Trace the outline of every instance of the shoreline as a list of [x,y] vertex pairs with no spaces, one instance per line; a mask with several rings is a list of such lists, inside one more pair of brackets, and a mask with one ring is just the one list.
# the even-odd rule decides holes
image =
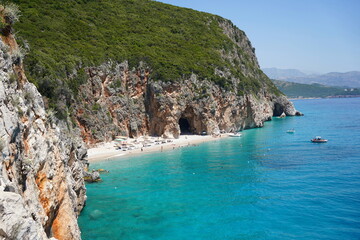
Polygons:
[[[201,136],[203,135],[182,135],[177,139],[172,139],[171,138],[172,142],[161,143],[161,142],[151,144],[151,146],[137,148],[129,150],[124,151],[120,149],[116,149],[116,141],[101,143],[96,147],[88,149],[86,160],[88,160],[89,164],[98,162],[109,161],[122,158],[131,157],[138,155],[154,152],[161,152],[176,149],[180,147],[191,146],[207,142],[214,141],[227,138],[230,135],[226,134],[222,134],[216,137],[209,135]],[[152,141],[159,141],[157,137],[150,137],[149,140]],[[127,139],[130,141],[134,141],[137,139]]]
[[294,98],[288,97],[288,100],[304,100],[321,99],[329,99],[346,98],[359,98],[360,96],[360,95],[335,95],[335,96],[319,97],[308,97],[298,98]]

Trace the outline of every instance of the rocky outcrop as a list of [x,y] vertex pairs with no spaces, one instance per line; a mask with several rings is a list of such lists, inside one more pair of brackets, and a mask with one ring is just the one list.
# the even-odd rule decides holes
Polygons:
[[[222,56],[226,59],[230,61],[234,65],[239,65],[243,74],[247,75],[251,72],[251,68],[248,68],[245,64],[246,61],[250,62],[255,68],[255,69],[259,69],[260,67],[257,60],[255,53],[255,48],[253,48],[250,41],[244,32],[232,24],[232,22],[226,19],[222,19],[219,21],[219,25],[223,31],[223,33],[239,48],[233,48],[227,51],[222,50]],[[241,51],[238,50],[241,49]]]
[[116,64],[109,62],[97,68],[87,68],[88,79],[87,84],[81,85],[81,91],[75,104],[74,109],[76,109],[76,121],[80,127],[83,138],[86,143],[91,144],[101,141],[108,141],[113,139],[117,135],[126,135],[135,136],[148,133],[148,125],[145,108],[144,93],[146,90],[149,72],[141,64],[137,70],[129,71],[127,62]]
[[25,207],[25,203],[21,195],[13,192],[7,192],[1,191],[0,198],[0,207],[1,205],[0,214],[1,223],[0,228],[0,239],[47,239],[46,235],[44,231],[41,231],[42,227],[38,222],[34,220],[31,214],[27,211]]
[[86,197],[86,191],[83,178],[83,170],[86,164],[84,158],[86,154],[86,149],[81,139],[76,136],[80,134],[64,122],[59,122],[51,111],[45,110],[43,99],[34,85],[28,82],[22,68],[21,59],[16,54],[18,47],[11,35],[0,39],[0,175],[0,239],[47,239],[53,237],[57,239],[81,239],[77,221],[77,217],[84,205]]
[[[280,116],[284,111],[287,116],[297,115],[292,103],[283,95],[277,95],[269,91],[264,83],[258,93],[247,93],[241,96],[232,91],[227,91],[211,81],[198,79],[194,74],[188,79],[184,79],[177,82],[169,82],[155,81],[148,78],[150,70],[141,64],[137,69],[129,70],[127,62],[116,64],[109,62],[97,68],[88,68],[88,82],[81,87],[81,95],[75,107],[77,120],[82,130],[82,135],[86,143],[93,144],[99,141],[110,141],[117,135],[124,135],[134,137],[140,135],[154,135],[168,137],[178,137],[181,132],[181,122],[188,123],[188,132],[199,134],[204,131],[208,133],[216,133],[222,131],[232,131],[263,126],[264,121],[270,120],[274,116]],[[235,85],[242,80],[234,79]]]
[[85,171],[84,174],[84,180],[89,183],[92,183],[101,181],[100,174],[98,171],[94,171],[90,172]]

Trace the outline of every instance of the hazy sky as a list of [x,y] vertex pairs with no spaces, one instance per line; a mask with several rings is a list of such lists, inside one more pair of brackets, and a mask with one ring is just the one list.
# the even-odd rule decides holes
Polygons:
[[256,49],[256,53],[261,67],[291,68],[322,73],[334,71],[343,72],[356,70],[360,72],[360,0],[158,0],[163,2],[178,6],[190,8],[219,15],[228,19],[245,32]]

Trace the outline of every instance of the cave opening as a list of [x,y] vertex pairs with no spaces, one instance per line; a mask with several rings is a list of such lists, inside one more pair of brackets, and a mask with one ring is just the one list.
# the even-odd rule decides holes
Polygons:
[[284,109],[280,104],[276,103],[275,104],[273,112],[273,116],[275,117],[280,116],[284,111]]
[[191,129],[191,127],[188,120],[185,118],[180,118],[179,121],[180,133],[181,135],[188,134],[192,134]]

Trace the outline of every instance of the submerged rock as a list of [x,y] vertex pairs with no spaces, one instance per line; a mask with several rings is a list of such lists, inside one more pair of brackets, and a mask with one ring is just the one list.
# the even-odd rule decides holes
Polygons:
[[84,172],[84,181],[91,183],[96,182],[97,182],[101,181],[100,174],[98,171],[94,171],[92,172]]
[[89,217],[91,220],[95,220],[100,218],[104,215],[103,214],[100,210],[96,210],[92,211],[89,215]]

